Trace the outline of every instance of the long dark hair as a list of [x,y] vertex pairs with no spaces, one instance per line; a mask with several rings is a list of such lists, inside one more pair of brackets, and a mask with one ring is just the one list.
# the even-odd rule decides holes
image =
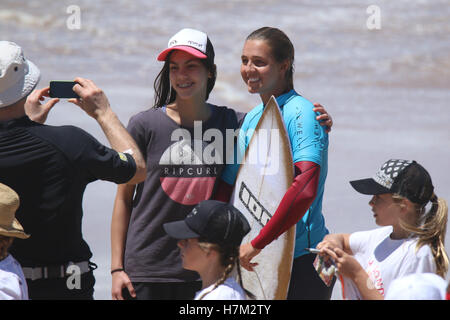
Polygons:
[[285,75],[287,83],[288,83],[289,89],[293,89],[293,84],[294,62],[295,52],[293,44],[285,33],[279,29],[271,27],[262,27],[252,32],[245,40],[262,40],[266,41],[268,45],[271,49],[272,54],[278,63],[282,63],[288,60],[289,67]]
[[[172,50],[167,56],[163,67],[157,76],[154,82],[155,97],[154,100],[154,108],[159,108],[171,103],[175,101],[176,97],[176,92],[171,85],[169,76],[170,68],[170,57],[173,52]],[[207,101],[210,93],[214,87],[217,76],[216,66],[214,63],[214,50],[212,44],[208,38],[207,40],[206,59],[199,59],[206,68],[208,73],[212,76],[208,77],[206,92],[206,97],[205,101]]]

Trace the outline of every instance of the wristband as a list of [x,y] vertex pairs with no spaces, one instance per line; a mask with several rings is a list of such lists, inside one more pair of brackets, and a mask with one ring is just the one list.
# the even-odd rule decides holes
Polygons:
[[111,270],[110,274],[111,273],[112,274],[116,272],[123,271],[125,270],[122,268],[118,268],[116,269]]

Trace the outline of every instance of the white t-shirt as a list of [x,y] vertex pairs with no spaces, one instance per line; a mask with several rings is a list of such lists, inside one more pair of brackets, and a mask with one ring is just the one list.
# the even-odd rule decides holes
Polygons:
[[22,269],[20,265],[17,261],[12,255],[8,255],[6,258],[0,261],[0,300],[28,300],[28,290],[27,285]]
[[[430,247],[426,244],[416,251],[417,238],[411,238],[396,240],[391,239],[390,236],[393,230],[391,226],[387,226],[369,231],[356,232],[350,235],[350,247],[356,259],[367,273],[373,284],[380,294],[385,295],[391,283],[394,279],[403,277],[409,274],[418,273],[436,273],[436,267]],[[362,299],[356,286],[352,280],[344,277],[343,290],[343,299],[358,300]]]
[[195,296],[195,300],[199,300],[205,292],[210,292],[201,299],[203,300],[246,300],[246,296],[244,291],[241,286],[237,283],[235,279],[231,277],[228,277],[223,284],[219,285],[216,289],[212,290],[214,284],[202,290],[197,292]]

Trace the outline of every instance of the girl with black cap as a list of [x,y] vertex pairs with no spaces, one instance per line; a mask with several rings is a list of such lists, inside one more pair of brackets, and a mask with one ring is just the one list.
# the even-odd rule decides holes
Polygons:
[[383,299],[387,292],[392,281],[413,273],[435,273],[444,278],[448,268],[448,257],[445,251],[444,245],[448,214],[448,208],[445,200],[436,196],[430,175],[421,165],[413,161],[391,159],[384,163],[374,177],[350,182],[356,191],[373,196],[369,203],[372,208],[376,224],[383,227],[374,230],[345,234],[329,234],[317,246],[323,256],[331,257],[336,265],[341,279],[344,299]]

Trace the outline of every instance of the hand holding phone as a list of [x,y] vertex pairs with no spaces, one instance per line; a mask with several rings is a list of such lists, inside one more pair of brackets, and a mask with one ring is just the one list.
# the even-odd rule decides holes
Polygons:
[[78,83],[74,81],[50,81],[50,91],[49,93],[51,98],[67,98],[65,99],[74,98],[79,98],[79,95],[73,91],[73,87]]
[[76,83],[74,88],[75,92],[79,95],[81,99],[76,99],[72,98],[67,101],[73,103],[74,103],[86,112],[90,116],[97,120],[105,117],[103,116],[109,116],[113,115],[115,116],[110,107],[109,102],[104,92],[91,80],[79,77],[74,79]]

